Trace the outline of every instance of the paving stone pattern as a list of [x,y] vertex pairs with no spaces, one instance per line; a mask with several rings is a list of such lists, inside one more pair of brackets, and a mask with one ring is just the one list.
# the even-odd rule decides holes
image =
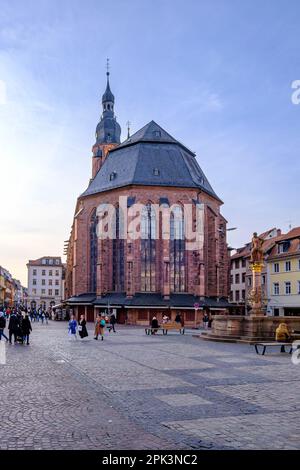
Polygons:
[[34,323],[30,346],[6,345],[6,365],[0,365],[0,449],[249,449],[300,449],[300,367],[293,364],[289,355],[277,352],[264,356],[257,356],[251,346],[206,342],[194,337],[192,330],[183,336],[171,333],[166,336],[146,336],[143,328],[118,326],[116,334],[106,332],[104,341],[95,341],[92,334],[93,326],[89,325],[90,336],[84,340],[71,341],[68,336],[66,322],[50,322],[48,326]]

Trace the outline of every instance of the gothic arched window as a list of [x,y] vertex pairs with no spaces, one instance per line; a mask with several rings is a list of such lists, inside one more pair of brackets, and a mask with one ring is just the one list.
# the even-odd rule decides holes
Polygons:
[[125,290],[124,273],[124,239],[120,237],[123,232],[124,226],[124,221],[122,212],[119,207],[116,207],[115,212],[115,227],[113,243],[113,265],[112,282],[114,291],[122,292]]
[[156,288],[155,284],[156,278],[156,271],[155,267],[156,255],[156,216],[155,211],[150,202],[147,205],[143,207],[141,214],[141,291],[146,292],[155,292]]
[[184,222],[184,217],[182,209],[180,206],[175,206],[171,212],[170,219],[170,276],[171,292],[186,292],[186,277],[185,254],[185,245]]
[[98,219],[95,208],[91,216],[89,229],[89,233],[90,243],[89,242],[90,250],[90,279],[89,286],[90,292],[96,293],[97,287],[97,266],[98,248],[97,227]]

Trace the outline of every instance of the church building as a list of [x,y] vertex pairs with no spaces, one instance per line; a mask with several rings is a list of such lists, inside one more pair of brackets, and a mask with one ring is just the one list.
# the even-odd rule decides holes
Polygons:
[[[84,314],[88,321],[93,321],[98,312],[115,312],[119,323],[148,325],[154,315],[160,320],[164,314],[173,319],[179,312],[188,326],[199,325],[204,309],[209,309],[211,313],[224,313],[228,307],[229,281],[229,259],[226,238],[226,221],[219,211],[223,203],[214,191],[198,163],[195,154],[152,120],[137,132],[120,143],[121,129],[115,117],[115,98],[110,88],[109,75],[107,71],[107,86],[102,98],[102,115],[96,129],[96,141],[92,149],[92,176],[87,188],[78,198],[70,238],[67,243],[66,302],[77,316]],[[193,242],[187,235],[188,231],[193,231]],[[110,236],[101,236],[102,231],[110,232]]]

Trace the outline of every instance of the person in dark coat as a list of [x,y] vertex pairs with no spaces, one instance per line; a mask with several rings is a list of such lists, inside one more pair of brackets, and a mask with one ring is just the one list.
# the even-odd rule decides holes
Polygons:
[[17,335],[20,325],[19,319],[15,312],[12,312],[10,316],[8,328],[9,332],[9,343],[12,344],[12,336],[14,336],[14,343],[18,342],[17,341]]
[[181,324],[181,326],[183,326],[183,322],[182,317],[180,313],[181,312],[178,312],[175,318],[175,322]]
[[113,313],[110,317],[110,324],[108,328],[108,330],[110,333],[112,329],[113,330],[115,334],[116,332],[115,327],[116,321],[116,317]]
[[3,312],[0,312],[0,339],[1,341],[2,336],[6,339],[7,343],[9,341],[8,337],[5,335],[4,330],[6,326],[6,320],[4,316]]
[[26,314],[25,317],[22,322],[22,329],[24,342],[26,339],[26,344],[29,345],[29,336],[32,330],[32,328],[30,320],[28,314]]
[[78,330],[80,338],[82,339],[88,336],[88,334],[86,326],[86,321],[84,315],[81,315],[80,318],[78,325]]
[[153,320],[151,322],[152,334],[156,334],[159,327],[158,321],[156,317],[155,316],[151,319]]

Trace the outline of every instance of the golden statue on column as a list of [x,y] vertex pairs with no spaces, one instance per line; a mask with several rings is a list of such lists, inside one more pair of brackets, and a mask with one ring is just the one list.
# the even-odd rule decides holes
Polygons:
[[263,246],[264,240],[258,236],[255,231],[252,238],[252,245],[251,254],[250,265],[252,272],[252,288],[249,294],[248,299],[252,309],[250,313],[253,316],[260,316],[264,315],[263,306],[264,302],[262,290],[262,269],[264,265],[264,253]]

